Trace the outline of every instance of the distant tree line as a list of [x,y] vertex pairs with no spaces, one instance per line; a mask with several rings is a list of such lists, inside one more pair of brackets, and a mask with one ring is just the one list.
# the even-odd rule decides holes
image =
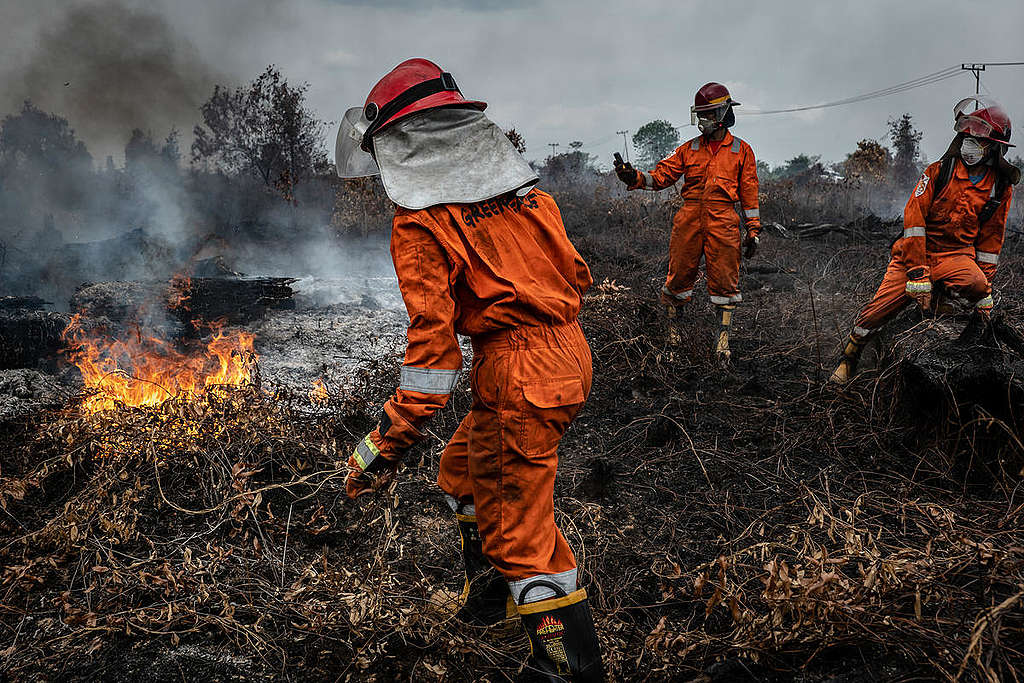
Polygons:
[[64,116],[44,111],[30,101],[0,119],[0,253],[5,255],[0,264],[0,288],[9,287],[11,282],[46,276],[47,266],[41,260],[64,242],[94,241],[140,228],[154,240],[163,240],[187,252],[188,245],[213,236],[260,239],[273,236],[295,236],[303,230],[328,226],[338,184],[329,163],[324,141],[326,124],[314,115],[306,102],[307,84],[292,86],[272,64],[250,83],[233,89],[218,85],[201,108],[188,159],[183,161],[179,131],[171,130],[160,136],[139,127],[125,132],[123,166],[109,156],[99,165]]

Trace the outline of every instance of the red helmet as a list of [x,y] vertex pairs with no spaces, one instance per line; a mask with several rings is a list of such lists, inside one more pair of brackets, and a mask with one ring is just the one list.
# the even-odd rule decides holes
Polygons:
[[[955,132],[962,133],[978,138],[987,139],[1009,147],[1016,146],[1009,143],[1011,135],[1011,121],[1003,108],[994,100],[988,97],[978,95],[974,95],[963,99],[954,107],[954,115],[955,119],[954,128]],[[972,111],[967,111],[971,103],[977,108]]]
[[737,106],[741,104],[733,100],[728,90],[724,85],[714,82],[710,82],[701,87],[695,95],[694,104],[691,111],[696,112],[712,111],[727,106]]
[[450,106],[474,107],[482,111],[487,106],[485,102],[465,100],[451,74],[443,71],[439,66],[426,59],[415,58],[404,61],[381,79],[371,90],[364,105],[363,115],[370,124],[363,137],[362,149],[369,151],[372,136],[386,127],[414,113],[431,109]]

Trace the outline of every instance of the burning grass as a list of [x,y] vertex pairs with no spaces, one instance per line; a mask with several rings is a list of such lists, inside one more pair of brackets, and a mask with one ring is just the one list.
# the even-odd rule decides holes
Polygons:
[[254,350],[254,336],[243,331],[226,332],[221,324],[211,325],[212,335],[202,348],[177,349],[173,343],[136,328],[130,334],[117,337],[109,336],[98,328],[85,328],[80,315],[75,315],[64,333],[67,359],[80,370],[88,396],[79,407],[86,413],[109,411],[119,407],[157,406],[177,396],[196,396],[210,388],[244,386],[254,382],[258,357]]
[[[719,373],[710,352],[714,318],[703,301],[689,310],[682,345],[670,349],[647,273],[594,287],[582,320],[595,353],[595,385],[590,401],[563,443],[556,518],[579,557],[611,674],[621,680],[1017,680],[1024,665],[1024,515],[1016,469],[979,467],[980,458],[1020,458],[1019,425],[1009,419],[985,437],[999,442],[979,451],[981,433],[949,430],[972,419],[970,412],[929,422],[907,408],[916,401],[891,365],[906,357],[887,355],[842,394],[821,387],[848,318],[877,282],[884,246],[766,240],[761,259],[794,277],[788,290],[748,287],[749,304],[737,312],[733,370]],[[1,665],[14,678],[290,680],[506,680],[526,657],[527,641],[515,632],[479,631],[453,621],[442,599],[460,588],[458,535],[433,482],[441,446],[469,405],[464,381],[429,430],[432,438],[409,454],[408,467],[388,490],[357,506],[343,497],[344,461],[352,444],[372,425],[384,396],[396,383],[397,359],[381,358],[344,391],[322,384],[287,392],[246,385],[175,396],[156,405],[88,413],[80,404],[2,428],[10,448],[2,455],[0,577]],[[1011,285],[1020,258],[1011,248],[1002,310],[1019,317],[1023,303]],[[923,325],[899,334],[901,346],[942,344]],[[619,250],[609,272],[628,272],[634,255]],[[832,272],[863,274],[838,280]]]

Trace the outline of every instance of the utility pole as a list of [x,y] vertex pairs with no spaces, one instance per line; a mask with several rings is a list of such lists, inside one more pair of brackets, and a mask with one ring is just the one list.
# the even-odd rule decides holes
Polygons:
[[960,66],[962,70],[973,71],[976,82],[976,95],[980,93],[980,73],[986,70],[987,63],[974,63],[970,64],[964,63]]
[[961,63],[961,69],[965,71],[972,71],[976,81],[976,95],[980,94],[980,78],[981,72],[986,71],[986,67],[993,66],[1024,66],[1024,62],[999,62],[997,63]]
[[620,131],[616,131],[616,134],[622,135],[624,140],[624,150],[626,158],[626,162],[628,163],[630,162],[629,153],[629,148],[627,140],[628,130],[624,130]]
[[548,143],[548,146],[552,148],[551,156],[553,157],[555,154],[555,148],[559,147],[561,143]]

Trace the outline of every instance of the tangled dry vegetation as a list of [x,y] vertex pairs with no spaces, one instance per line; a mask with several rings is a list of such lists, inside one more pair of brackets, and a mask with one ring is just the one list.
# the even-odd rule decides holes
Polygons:
[[[570,197],[561,201],[575,239],[602,282],[587,298],[583,320],[595,357],[595,384],[589,403],[563,442],[556,517],[579,556],[610,673],[618,680],[920,680],[1015,681],[1024,669],[1024,503],[1020,486],[1024,452],[1019,439],[1019,395],[1002,385],[1009,411],[999,416],[955,399],[928,420],[913,408],[920,399],[901,370],[919,348],[949,345],[933,322],[908,319],[878,346],[861,377],[844,393],[822,386],[851,317],[880,278],[886,244],[839,239],[770,239],[744,273],[745,304],[737,314],[733,369],[720,373],[711,356],[712,312],[705,301],[693,305],[681,345],[668,347],[663,319],[653,296],[660,278],[668,209],[655,203],[590,204]],[[2,425],[0,544],[0,665],[11,679],[121,680],[507,680],[526,657],[528,643],[515,629],[482,631],[453,620],[448,599],[461,586],[457,533],[433,483],[441,447],[470,403],[464,379],[395,484],[359,506],[344,499],[342,465],[352,443],[369,428],[397,377],[397,358],[381,358],[345,393],[328,387],[327,399],[256,387],[210,392],[200,400],[173,399],[154,409],[81,416],[75,405]],[[1020,250],[1012,241],[1002,267],[1000,307],[1010,320],[1021,319]],[[1002,354],[1009,368],[1021,358],[982,339],[952,354]]]

